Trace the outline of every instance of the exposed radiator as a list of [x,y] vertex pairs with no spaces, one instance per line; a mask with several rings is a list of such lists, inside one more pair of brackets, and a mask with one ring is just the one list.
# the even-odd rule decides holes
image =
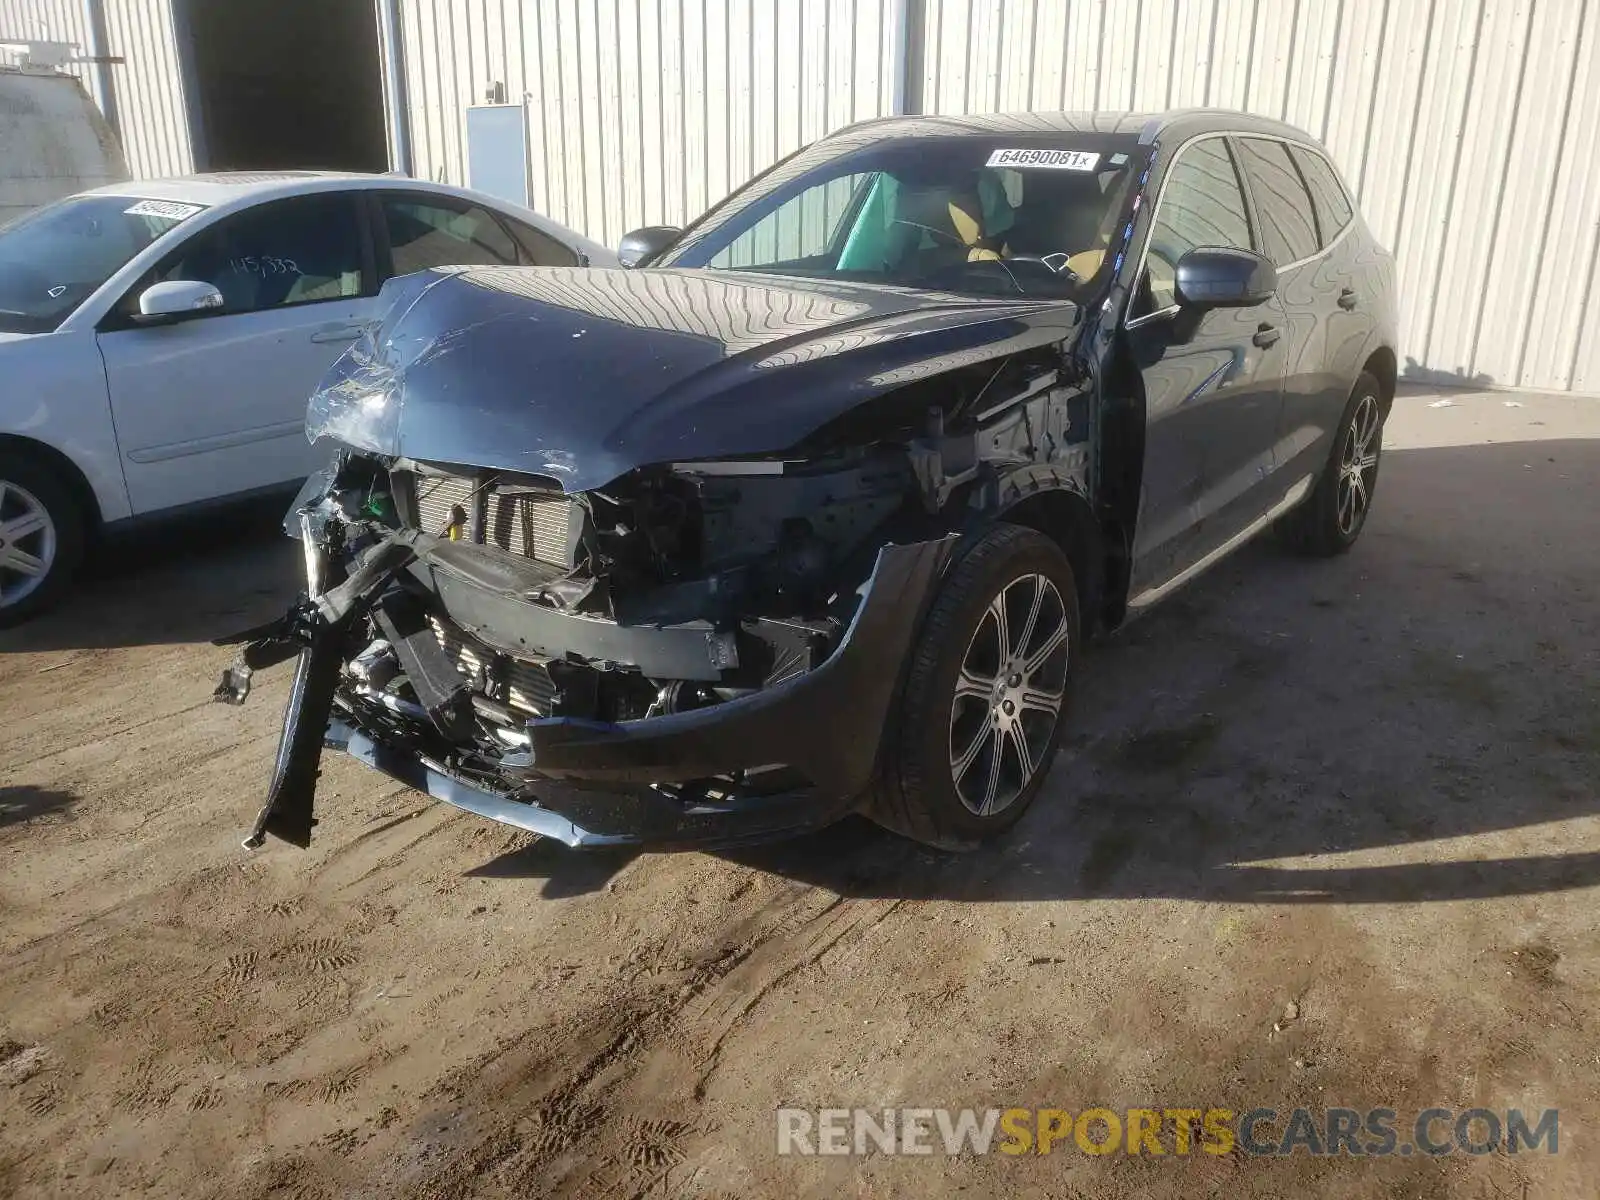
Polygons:
[[550,715],[556,689],[543,665],[524,661],[476,648],[465,641],[460,634],[434,618],[429,619],[441,646],[460,672],[472,683],[474,690],[520,711],[539,716]]
[[[576,536],[582,516],[580,507],[558,490],[535,489],[523,484],[488,486],[484,541],[510,552],[556,566],[571,567],[575,562]],[[463,515],[469,526],[479,481],[463,476],[413,474],[412,479],[418,525],[425,532],[442,535]]]
[[447,532],[459,509],[462,516],[470,513],[474,481],[466,477],[413,475],[412,480],[419,529],[427,533],[442,535]]

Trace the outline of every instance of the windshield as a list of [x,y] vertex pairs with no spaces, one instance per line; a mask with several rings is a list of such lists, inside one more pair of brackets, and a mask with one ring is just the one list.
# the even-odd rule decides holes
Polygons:
[[41,208],[0,229],[0,332],[36,333],[53,331],[73,310],[138,253],[171,228],[202,210],[202,206],[168,201],[97,195],[75,197]]
[[653,265],[742,271],[977,293],[1085,299],[1108,283],[1134,188],[1149,156],[1132,136],[1064,133],[918,137],[876,141],[863,150],[846,136],[818,143],[752,183],[709,214]]

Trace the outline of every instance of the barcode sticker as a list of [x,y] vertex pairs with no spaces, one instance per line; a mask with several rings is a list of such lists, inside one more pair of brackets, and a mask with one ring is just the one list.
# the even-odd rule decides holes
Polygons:
[[992,167],[1060,169],[1087,172],[1095,170],[1100,160],[1100,154],[1082,151],[1016,148],[1012,149],[998,149],[993,151],[986,165]]
[[201,211],[203,206],[179,202],[147,199],[138,202],[123,211],[128,215],[159,217],[182,221]]

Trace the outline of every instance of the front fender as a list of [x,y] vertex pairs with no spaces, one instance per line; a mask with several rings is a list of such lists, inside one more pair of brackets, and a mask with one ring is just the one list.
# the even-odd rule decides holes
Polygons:
[[44,446],[65,458],[82,474],[92,493],[102,522],[111,522],[131,516],[132,512],[111,413],[104,365],[93,331],[61,331],[0,341],[0,370],[6,382],[0,397],[0,433]]

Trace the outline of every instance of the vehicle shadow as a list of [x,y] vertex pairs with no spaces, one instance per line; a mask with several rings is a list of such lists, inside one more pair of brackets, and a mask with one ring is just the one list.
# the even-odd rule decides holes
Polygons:
[[1433,901],[1535,893],[1600,884],[1600,850],[1564,851],[1572,837],[1547,825],[1600,812],[1600,691],[1593,684],[1600,653],[1600,549],[1592,535],[1592,501],[1600,491],[1600,440],[1556,440],[1396,451],[1387,456],[1372,522],[1352,554],[1330,561],[1295,560],[1265,542],[1248,549],[1087,656],[1075,695],[1074,730],[1032,812],[1000,842],[971,854],[934,854],[855,820],[797,841],[728,853],[727,859],[852,895],[981,901],[1111,897],[1282,903]]
[[1460,390],[1481,390],[1491,387],[1495,382],[1492,376],[1481,372],[1473,373],[1461,367],[1449,369],[1426,366],[1408,355],[1401,373],[1401,384]]
[[575,852],[554,839],[539,838],[519,848],[501,854],[481,865],[465,872],[467,876],[497,879],[542,879],[546,882],[540,894],[546,899],[559,899],[598,891],[639,855],[637,851],[624,848],[606,848]]
[[285,536],[281,523],[289,495],[238,504],[106,540],[91,552],[73,588],[58,608],[15,628],[0,632],[0,652],[90,649],[209,641],[269,620],[288,606],[304,582],[298,544]]
[[37,818],[63,818],[77,801],[77,797],[69,792],[28,785],[0,787],[0,829],[13,825],[27,824]]

